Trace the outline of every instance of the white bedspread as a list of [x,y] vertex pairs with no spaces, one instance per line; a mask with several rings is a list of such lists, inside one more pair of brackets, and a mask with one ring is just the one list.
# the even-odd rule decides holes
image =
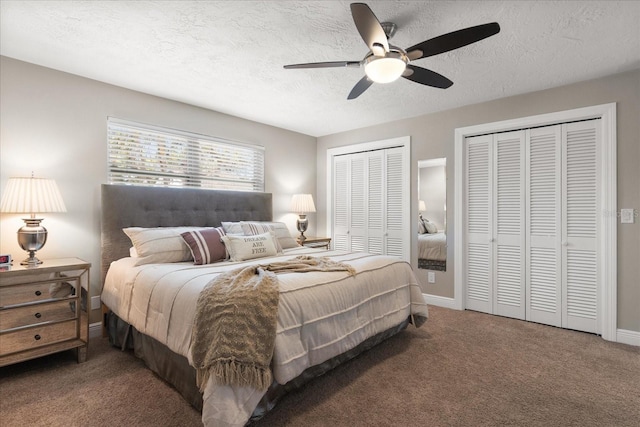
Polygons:
[[447,255],[446,236],[444,232],[440,232],[431,234],[427,233],[418,235],[418,258],[423,259],[439,261],[445,261]]
[[[132,325],[139,331],[165,344],[173,351],[189,358],[189,348],[194,312],[199,293],[217,274],[251,263],[265,264],[288,259],[301,254],[328,256],[337,261],[348,263],[356,269],[356,275],[351,277],[345,272],[318,272],[278,274],[280,294],[276,340],[273,360],[274,378],[281,384],[285,384],[308,368],[353,348],[366,339],[400,323],[412,313],[427,317],[427,307],[410,265],[396,258],[384,256],[306,248],[287,249],[283,255],[240,263],[228,262],[199,266],[190,263],[152,264],[134,267],[132,258],[124,258],[111,264],[102,293],[102,301],[121,318]],[[246,423],[264,393],[252,389],[215,385],[210,380],[204,392],[203,423],[208,426],[240,426]]]

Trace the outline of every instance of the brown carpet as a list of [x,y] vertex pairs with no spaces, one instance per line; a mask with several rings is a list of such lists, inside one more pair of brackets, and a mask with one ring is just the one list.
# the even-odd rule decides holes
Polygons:
[[[410,326],[407,330],[284,398],[277,407],[254,426],[640,426],[640,348],[607,342],[597,336],[473,312],[463,312],[432,307],[430,320],[419,330]],[[88,362],[76,365],[72,352],[68,352],[0,369],[0,426],[200,426],[200,414],[191,408],[175,391],[160,380],[132,355],[110,347],[105,339],[95,339],[91,344]]]

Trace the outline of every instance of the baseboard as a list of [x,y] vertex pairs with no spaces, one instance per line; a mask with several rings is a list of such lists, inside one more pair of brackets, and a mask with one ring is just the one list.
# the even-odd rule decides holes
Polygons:
[[91,323],[89,326],[89,338],[98,338],[102,337],[102,322],[97,322],[95,323]]
[[447,308],[456,309],[455,302],[454,298],[445,297],[429,294],[423,294],[424,297],[428,305],[432,305]]
[[616,334],[616,340],[617,342],[631,345],[636,346],[640,346],[640,332],[633,331],[620,329],[617,329]]

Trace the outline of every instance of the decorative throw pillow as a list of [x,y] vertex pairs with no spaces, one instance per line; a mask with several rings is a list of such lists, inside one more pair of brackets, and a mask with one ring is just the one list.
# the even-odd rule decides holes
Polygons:
[[418,223],[418,234],[423,234],[427,233],[426,225],[424,219],[420,218],[419,218]]
[[135,266],[154,263],[168,263],[188,261],[192,259],[191,251],[184,241],[181,236],[182,233],[189,231],[202,229],[204,227],[164,227],[152,228],[130,227],[123,229],[124,233],[129,237],[138,256],[135,259]]
[[227,256],[226,248],[221,238],[225,233],[222,227],[199,230],[194,230],[182,233],[181,236],[190,249],[195,265],[209,264],[225,260]]
[[244,235],[253,235],[273,231],[277,240],[278,245],[277,246],[278,252],[282,252],[282,249],[294,248],[299,246],[295,239],[291,235],[288,228],[285,223],[279,222],[251,221],[242,221],[241,224]]
[[221,222],[222,227],[227,235],[244,235],[244,233],[242,227],[241,222]]
[[432,234],[437,233],[437,226],[433,223],[429,221],[426,219],[424,219],[425,226],[426,230],[427,233]]
[[276,255],[277,253],[275,242],[275,238],[271,232],[262,234],[249,236],[230,235],[222,236],[223,241],[232,261],[240,261]]

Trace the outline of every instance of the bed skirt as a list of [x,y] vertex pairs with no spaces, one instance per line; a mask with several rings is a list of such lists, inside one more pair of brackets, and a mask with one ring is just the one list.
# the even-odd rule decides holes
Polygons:
[[[202,395],[196,385],[196,371],[188,362],[187,358],[172,351],[167,347],[155,339],[141,333],[110,311],[106,315],[106,322],[110,344],[124,350],[133,350],[136,357],[141,358],[151,370],[174,387],[192,406],[201,411],[203,403]],[[249,422],[255,421],[263,417],[267,412],[275,407],[279,399],[291,391],[301,387],[308,382],[380,343],[405,329],[411,321],[409,317],[400,324],[367,339],[351,350],[319,364],[308,368],[297,377],[283,385],[274,381],[254,411]]]
[[446,271],[446,261],[447,260],[443,261],[424,259],[419,258],[418,261],[418,267],[419,269],[423,269],[441,271]]

